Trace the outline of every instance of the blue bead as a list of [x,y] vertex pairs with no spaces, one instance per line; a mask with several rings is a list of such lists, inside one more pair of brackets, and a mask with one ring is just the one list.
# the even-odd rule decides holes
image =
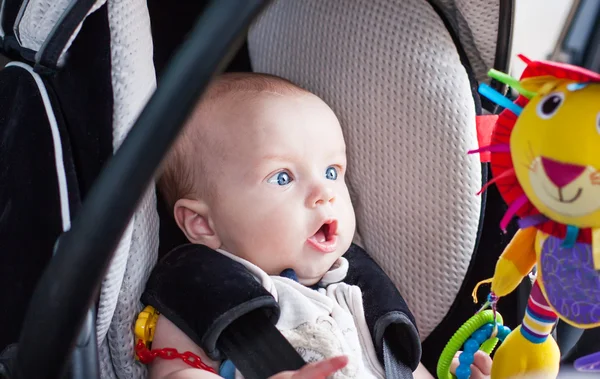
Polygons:
[[489,334],[486,334],[485,331],[481,330],[479,330],[475,332],[471,337],[472,338],[478,342],[480,344],[481,344],[486,341],[489,337]]
[[498,334],[498,338],[503,341],[508,335],[511,331],[510,328],[509,328],[505,326],[499,326]]
[[489,323],[478,329],[484,331],[487,336],[491,336],[491,335],[493,331],[493,324]]
[[225,360],[220,367],[219,374],[222,377],[226,379],[235,379],[236,369],[231,360]]
[[470,352],[465,352],[467,351],[463,352],[459,355],[459,361],[461,364],[470,365],[473,363],[474,359],[474,354]]
[[470,338],[465,342],[464,347],[464,351],[473,354],[478,350],[479,350],[480,344],[475,340],[471,338]]
[[458,366],[456,370],[456,375],[457,379],[467,379],[470,377],[471,371],[470,366],[468,365],[462,365],[462,364]]

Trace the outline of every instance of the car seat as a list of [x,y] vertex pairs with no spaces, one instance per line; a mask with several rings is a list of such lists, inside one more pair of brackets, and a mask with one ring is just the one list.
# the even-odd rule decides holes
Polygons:
[[[248,31],[246,42],[228,69],[267,72],[282,76],[317,94],[330,104],[340,119],[347,140],[350,169],[348,176],[358,217],[357,239],[394,280],[416,317],[423,342],[423,361],[432,373],[442,347],[456,329],[478,308],[468,296],[475,283],[492,275],[494,263],[513,232],[503,235],[497,226],[506,208],[493,188],[480,198],[474,195],[488,178],[487,163],[465,153],[478,145],[476,117],[496,110],[480,99],[476,90],[489,68],[507,70],[512,24],[512,1],[412,0],[293,1],[274,0]],[[76,215],[110,157],[119,147],[162,77],[164,67],[206,3],[169,5],[155,0],[3,1],[0,10],[2,49],[9,58],[26,64],[14,64],[0,72],[0,107],[3,148],[0,153],[3,211],[1,221],[0,286],[7,289],[0,315],[3,330],[0,348],[16,342],[27,304],[62,232],[68,230],[71,214]],[[148,187],[116,249],[97,296],[95,328],[102,378],[144,378],[147,369],[134,359],[133,321],[141,308],[139,298],[158,255],[182,241],[164,214],[160,221],[154,187]],[[519,322],[517,295],[502,300],[500,309],[508,325]],[[120,191],[128,183],[117,183],[111,191]]]

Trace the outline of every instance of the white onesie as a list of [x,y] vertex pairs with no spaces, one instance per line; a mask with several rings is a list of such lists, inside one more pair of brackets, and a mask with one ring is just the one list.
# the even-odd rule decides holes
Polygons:
[[[348,261],[341,257],[320,281],[318,290],[308,288],[293,280],[285,277],[267,275],[262,269],[247,261],[222,250],[217,250],[222,254],[244,265],[264,288],[272,294],[280,307],[281,314],[276,327],[308,363],[346,354],[349,358],[349,364],[331,377],[335,379],[355,378],[360,379],[385,378],[384,369],[378,360],[369,330],[365,319],[361,291],[359,287],[342,283],[348,272]],[[242,379],[241,373],[237,372],[236,379]]]

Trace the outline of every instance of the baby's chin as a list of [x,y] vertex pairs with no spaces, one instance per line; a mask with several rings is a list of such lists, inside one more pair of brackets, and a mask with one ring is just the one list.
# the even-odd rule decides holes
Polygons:
[[332,263],[322,264],[325,263],[320,261],[321,265],[309,267],[298,268],[295,272],[297,276],[299,283],[306,286],[312,286],[320,282],[325,275],[332,267],[339,257],[337,257]]
[[324,275],[324,274],[317,277],[310,278],[306,278],[298,276],[298,282],[303,285],[306,286],[312,286],[318,284],[321,279]]

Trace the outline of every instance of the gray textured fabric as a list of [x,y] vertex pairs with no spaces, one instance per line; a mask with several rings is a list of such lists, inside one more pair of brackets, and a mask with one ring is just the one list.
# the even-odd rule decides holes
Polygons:
[[384,338],[383,345],[383,355],[384,361],[385,375],[386,379],[413,379],[413,373],[411,369],[406,365],[402,362],[398,361],[394,356],[390,349],[388,344]]
[[[134,360],[134,343],[133,326],[138,313],[141,309],[140,297],[150,272],[156,261],[158,249],[158,218],[154,188],[147,191],[120,242],[111,265],[102,285],[97,322],[102,378],[136,379],[146,377],[146,367]],[[108,0],[108,12],[111,41],[112,84],[114,101],[113,116],[113,132],[114,148],[116,152],[156,85],[155,74],[152,57],[153,51],[149,16],[145,0]]]
[[467,75],[449,33],[438,15],[426,0],[277,0],[260,18],[249,33],[249,49],[254,70],[283,76],[317,94],[330,104],[342,123],[348,148],[349,169],[348,178],[353,194],[362,244],[387,272],[403,294],[416,317],[422,339],[426,338],[446,314],[460,288],[474,249],[482,201],[475,194],[481,185],[481,170],[478,158],[465,153],[477,145],[474,103]]
[[[39,50],[72,1],[70,0],[25,0],[22,4],[14,26],[14,32],[21,46],[35,51]],[[81,28],[81,23],[76,29],[66,46],[61,55],[68,49]],[[97,0],[88,13],[89,15],[96,10],[107,1],[105,0]]]
[[133,332],[133,327],[136,317],[142,309],[140,298],[149,275],[156,261],[156,255],[158,247],[158,218],[156,213],[155,196],[154,191],[148,191],[142,201],[142,205],[136,213],[132,230],[132,241],[127,262],[127,266],[120,291],[118,296],[114,314],[104,344],[102,351],[110,353],[101,357],[103,361],[107,360],[111,363],[103,362],[103,368],[112,368],[112,373],[102,371],[103,377],[115,377],[122,379],[142,378],[146,377],[146,367],[135,360],[134,355],[135,338]]
[[499,20],[500,0],[431,0],[433,3],[438,4],[449,21],[457,33],[462,45],[475,73],[477,80],[489,82],[487,75],[487,71],[494,66]]

